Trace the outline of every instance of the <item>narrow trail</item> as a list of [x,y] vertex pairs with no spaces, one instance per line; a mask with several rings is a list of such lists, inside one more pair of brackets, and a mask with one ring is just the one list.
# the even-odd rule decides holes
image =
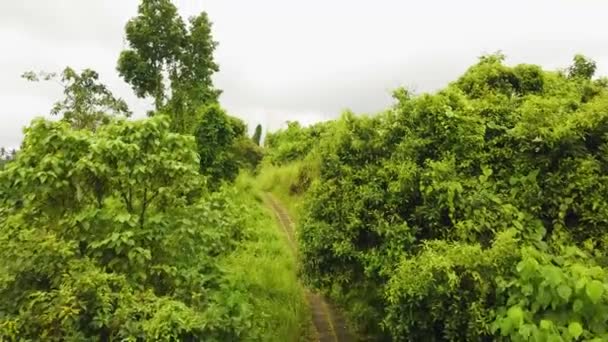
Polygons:
[[[346,327],[345,321],[338,311],[329,304],[321,295],[307,291],[307,300],[312,312],[312,319],[316,332],[316,337],[319,342],[348,342],[355,340],[349,333]],[[289,242],[291,248],[297,257],[298,251],[298,247],[295,236],[294,224],[284,207],[271,194],[266,193],[266,202],[275,214]]]

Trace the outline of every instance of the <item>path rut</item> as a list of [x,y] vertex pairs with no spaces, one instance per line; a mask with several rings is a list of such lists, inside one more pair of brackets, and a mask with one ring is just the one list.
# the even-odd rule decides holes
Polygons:
[[[350,342],[355,340],[348,331],[343,316],[321,295],[307,290],[307,300],[312,312],[312,320],[317,333],[316,335],[319,342]],[[270,194],[266,194],[266,202],[275,214],[289,242],[291,248],[297,257],[298,251],[298,247],[295,236],[294,224],[284,207]]]

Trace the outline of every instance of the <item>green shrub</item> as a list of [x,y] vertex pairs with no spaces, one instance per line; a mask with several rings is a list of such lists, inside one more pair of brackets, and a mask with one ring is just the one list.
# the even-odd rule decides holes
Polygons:
[[200,120],[195,134],[200,160],[200,172],[207,177],[209,188],[216,191],[223,182],[231,182],[235,180],[241,169],[255,171],[263,156],[262,149],[246,136],[246,126],[244,122],[237,118],[228,115],[216,104],[199,108]]
[[[533,65],[506,66],[501,55],[484,56],[459,79],[436,93],[415,96],[402,88],[395,92],[396,105],[374,116],[357,116],[346,112],[339,120],[323,123],[323,133],[308,141],[316,128],[290,127],[268,146],[269,162],[290,161],[283,169],[292,181],[280,181],[301,193],[299,184],[308,184],[307,178],[298,178],[298,165],[313,156],[320,167],[303,196],[299,233],[304,273],[310,284],[325,291],[349,310],[349,316],[364,334],[377,339],[414,340],[460,340],[529,339],[544,340],[604,339],[607,313],[604,299],[606,263],[608,218],[608,158],[608,91],[605,82],[592,80],[587,69],[578,66],[584,78],[545,70]],[[521,271],[532,259],[540,275],[536,277]],[[591,300],[586,292],[588,282],[600,296]],[[588,304],[589,311],[582,312],[576,299]],[[574,283],[584,274],[587,283]]]
[[302,294],[296,278],[293,259],[280,241],[268,215],[250,195],[225,187],[214,193],[206,193],[193,138],[169,132],[169,119],[162,116],[140,121],[114,121],[96,131],[74,130],[67,123],[36,120],[28,130],[21,151],[0,175],[0,288],[0,340],[96,341],[100,340],[287,340],[299,332],[298,319],[303,315]]

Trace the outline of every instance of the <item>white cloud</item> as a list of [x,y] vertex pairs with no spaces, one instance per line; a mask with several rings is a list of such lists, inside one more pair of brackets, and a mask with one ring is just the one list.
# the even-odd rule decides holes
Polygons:
[[[232,113],[243,118],[252,126],[258,123],[273,128],[280,127],[287,119],[307,123],[338,116],[341,109],[350,108],[358,112],[375,112],[391,104],[390,92],[398,85],[407,85],[421,91],[437,89],[461,74],[480,54],[502,50],[508,57],[508,63],[535,63],[551,68],[567,66],[575,53],[583,53],[598,61],[598,74],[608,74],[608,37],[605,32],[605,15],[608,11],[608,2],[597,0],[537,0],[533,1],[451,0],[406,1],[398,0],[320,0],[298,1],[262,0],[175,0],[184,17],[206,9],[214,23],[214,38],[220,42],[216,55],[221,71],[215,76],[216,85],[225,91],[220,101]],[[100,72],[102,79],[119,95],[125,98],[142,116],[150,102],[136,98],[115,72],[116,59],[123,46],[123,29],[127,19],[136,14],[137,0],[75,0],[0,0],[0,40],[6,48],[0,56],[0,144],[14,146],[20,142],[22,128],[35,116],[48,111],[59,93],[52,85],[28,84],[18,78],[21,72],[31,69],[59,70],[68,65],[79,68],[90,67]]]

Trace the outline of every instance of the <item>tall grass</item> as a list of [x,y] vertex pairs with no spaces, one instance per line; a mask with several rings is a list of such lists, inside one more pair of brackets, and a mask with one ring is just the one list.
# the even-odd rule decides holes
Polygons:
[[260,332],[251,336],[263,341],[307,341],[310,337],[309,327],[311,314],[305,299],[304,290],[297,277],[297,262],[296,257],[289,248],[273,215],[264,205],[259,194],[259,188],[255,187],[250,176],[242,175],[237,180],[235,184],[240,195],[240,200],[247,201],[252,209],[250,227],[254,227],[249,238],[229,257],[224,262],[224,269],[229,275],[232,284],[250,297],[248,301],[251,305],[254,316],[254,328]]
[[287,209],[293,218],[298,221],[305,193],[308,188],[313,181],[318,178],[318,164],[308,159],[306,159],[279,166],[266,163],[261,166],[260,171],[257,177],[257,183],[261,191],[270,192],[278,198]]

